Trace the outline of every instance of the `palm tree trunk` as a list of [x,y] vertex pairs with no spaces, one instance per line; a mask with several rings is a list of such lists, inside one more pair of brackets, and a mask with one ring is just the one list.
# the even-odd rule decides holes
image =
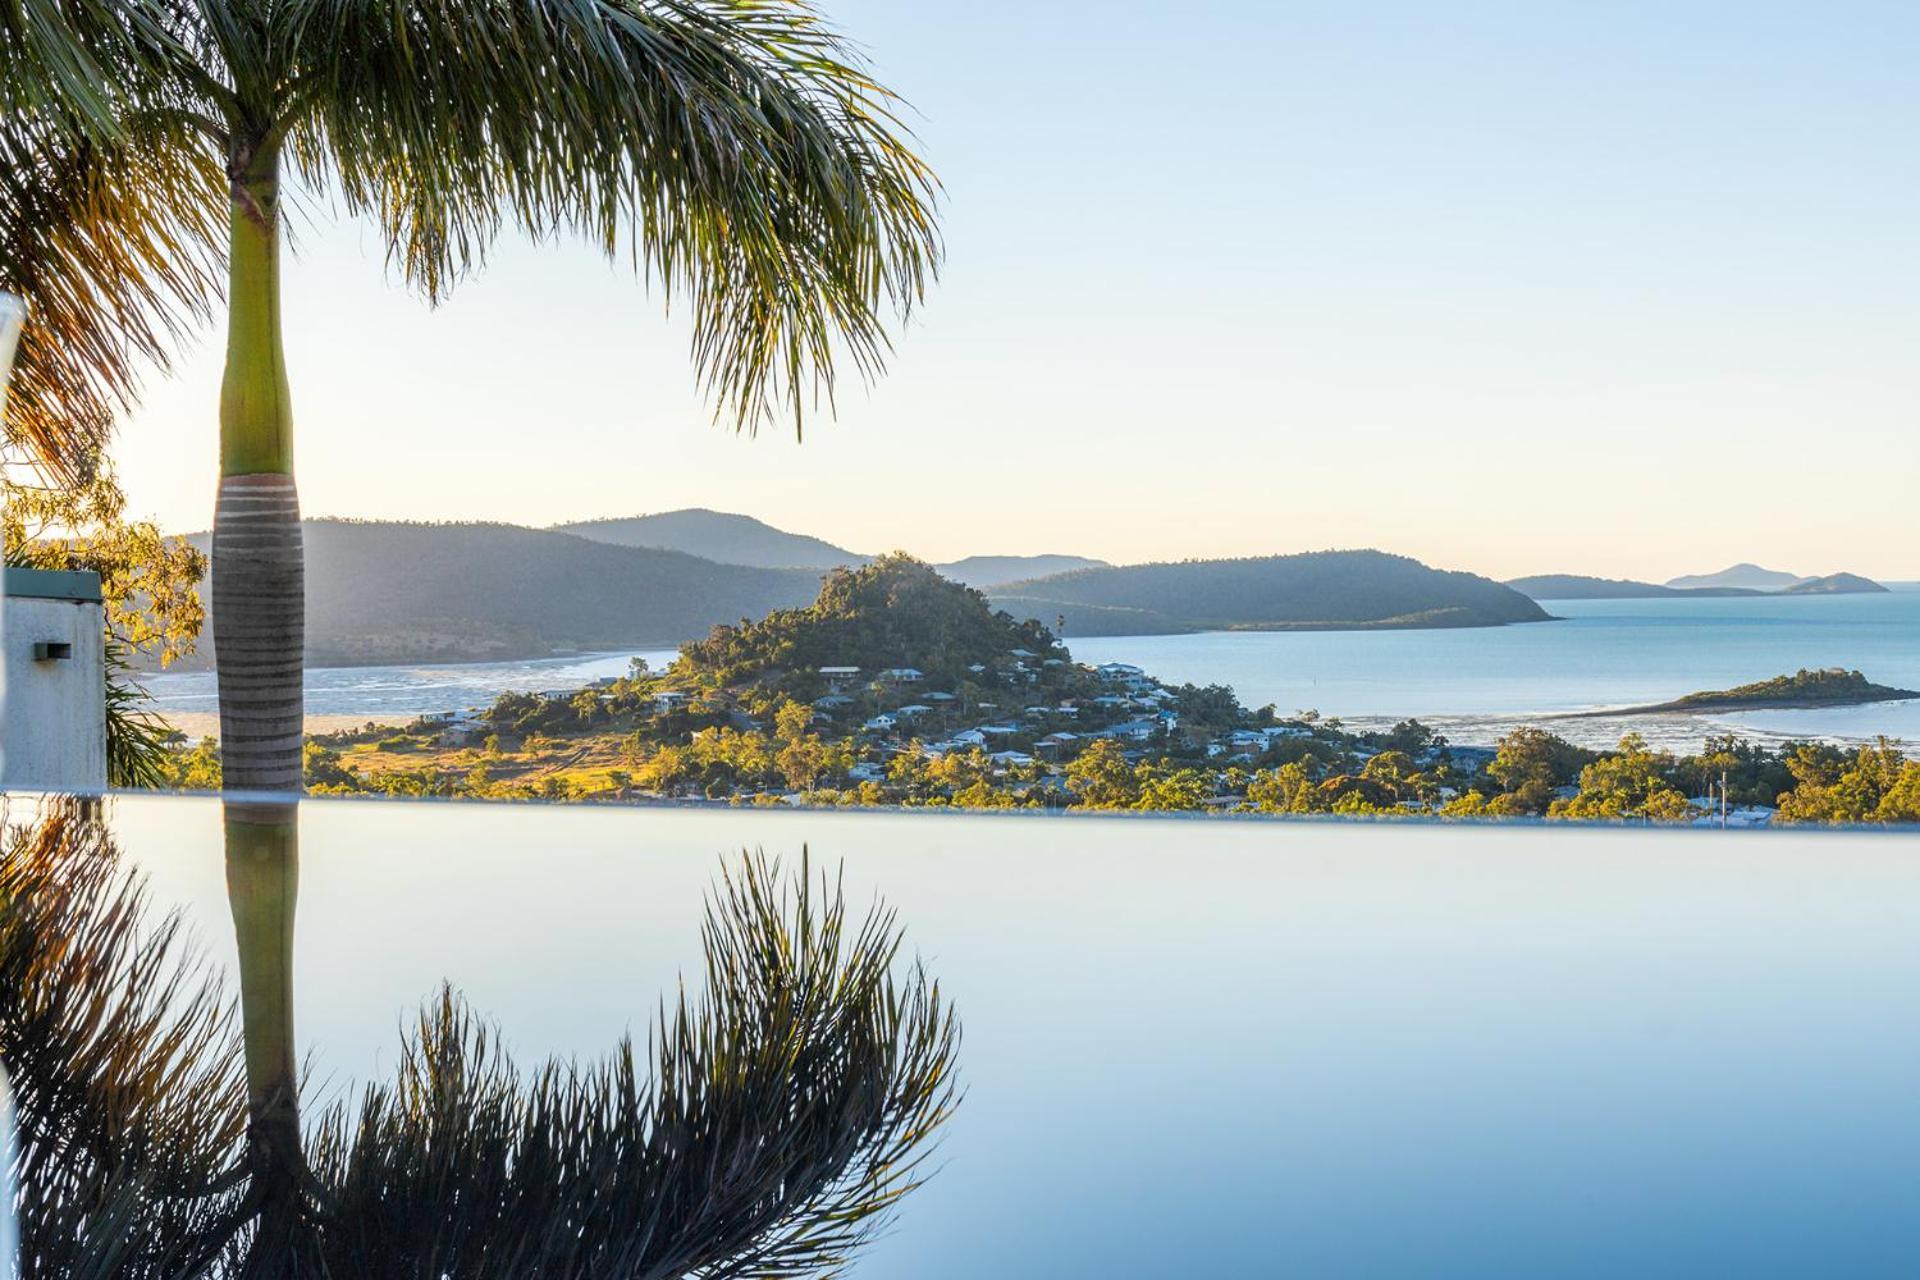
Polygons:
[[292,469],[291,413],[281,334],[277,150],[262,147],[257,153],[243,148],[233,161],[228,348],[221,398],[221,479],[212,540],[212,624],[220,704],[223,783],[226,789],[291,793],[301,789],[304,643],[304,570],[298,499]]
[[290,803],[227,803],[224,816],[227,881],[236,936],[249,1113],[248,1159],[258,1223],[248,1274],[279,1274],[302,1224],[302,1194],[306,1165],[302,1154],[293,1013],[293,940],[298,881],[297,805]]

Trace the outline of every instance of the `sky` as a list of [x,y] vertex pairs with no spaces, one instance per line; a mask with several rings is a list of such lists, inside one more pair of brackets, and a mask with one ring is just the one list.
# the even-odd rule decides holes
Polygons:
[[[922,149],[944,181],[945,271],[878,384],[844,389],[837,418],[745,438],[713,423],[689,364],[687,327],[633,276],[580,243],[503,243],[490,265],[432,311],[392,278],[376,230],[309,196],[296,214],[285,301],[302,504],[309,515],[544,523],[700,506],[743,512],[868,553],[898,547],[938,560],[985,553],[1069,552],[1130,561],[1374,546],[1493,576],[1568,571],[1659,579],[1748,559],[1797,572],[1920,578],[1920,170],[1919,5],[1899,2],[1351,0],[821,0],[823,8],[913,107]],[[125,423],[114,454],[135,511],[182,532],[211,521],[222,331],[216,327]]]

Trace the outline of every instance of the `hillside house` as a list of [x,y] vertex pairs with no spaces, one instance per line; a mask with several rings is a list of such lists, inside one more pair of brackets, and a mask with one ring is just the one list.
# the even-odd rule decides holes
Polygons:
[[918,669],[909,667],[883,669],[877,676],[877,683],[896,685],[915,684],[924,680],[924,673]]

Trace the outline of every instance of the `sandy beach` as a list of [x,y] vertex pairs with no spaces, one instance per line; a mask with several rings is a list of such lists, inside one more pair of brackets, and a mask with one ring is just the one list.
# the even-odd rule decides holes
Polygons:
[[[399,727],[411,721],[411,716],[403,717],[372,715],[322,714],[305,716],[304,729],[308,736],[361,727],[368,723]],[[216,712],[173,711],[162,713],[162,718],[191,742],[218,735],[218,716]]]

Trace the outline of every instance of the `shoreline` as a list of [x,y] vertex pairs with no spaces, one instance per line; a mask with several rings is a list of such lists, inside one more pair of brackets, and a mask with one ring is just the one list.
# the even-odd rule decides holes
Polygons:
[[1920,700],[1920,691],[1889,689],[1878,693],[1849,698],[1734,699],[1694,701],[1683,699],[1654,704],[1559,713],[1547,718],[1557,720],[1570,720],[1665,715],[1711,716],[1717,714],[1734,714],[1780,710],[1813,710],[1858,707]]

